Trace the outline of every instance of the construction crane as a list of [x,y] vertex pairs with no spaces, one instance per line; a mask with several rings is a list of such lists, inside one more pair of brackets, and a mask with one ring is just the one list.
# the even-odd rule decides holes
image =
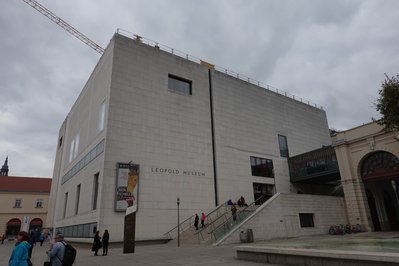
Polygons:
[[21,0],[26,3],[39,12],[58,25],[64,29],[72,35],[90,47],[99,53],[102,54],[104,53],[104,49],[89,38],[80,32],[68,23],[56,15],[48,9],[36,1],[34,0]]

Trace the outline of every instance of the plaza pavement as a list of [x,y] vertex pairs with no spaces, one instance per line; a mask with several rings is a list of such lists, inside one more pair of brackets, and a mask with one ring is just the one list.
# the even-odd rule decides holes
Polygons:
[[[75,265],[78,266],[129,266],[135,265],[150,266],[156,265],[165,266],[202,266],[209,265],[232,266],[254,266],[265,265],[256,263],[237,260],[235,251],[233,250],[233,246],[211,247],[213,246],[197,246],[195,245],[178,247],[168,244],[163,245],[141,246],[136,247],[136,254],[122,254],[122,248],[110,248],[108,256],[94,256],[89,246],[76,246],[78,253]],[[33,248],[32,262],[34,266],[42,266],[45,258],[45,251],[49,248],[49,244],[45,243],[41,248],[39,244]],[[7,266],[9,257],[12,251],[14,242],[8,242],[0,246],[0,266]]]

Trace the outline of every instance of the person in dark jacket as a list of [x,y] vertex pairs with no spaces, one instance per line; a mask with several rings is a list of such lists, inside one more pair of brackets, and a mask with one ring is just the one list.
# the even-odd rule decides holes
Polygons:
[[102,246],[101,241],[101,237],[99,235],[100,231],[97,231],[94,237],[93,245],[92,247],[92,251],[96,252],[93,254],[96,256],[98,256],[98,251],[101,247]]
[[196,229],[197,231],[198,229],[199,221],[199,217],[197,213],[195,216],[194,223],[194,225]]
[[31,230],[29,237],[28,243],[30,244],[29,255],[29,259],[31,258],[32,254],[33,248],[36,242],[36,237],[34,232],[32,231]]
[[102,238],[102,242],[103,256],[107,256],[108,252],[109,237],[109,233],[108,230],[105,230]]

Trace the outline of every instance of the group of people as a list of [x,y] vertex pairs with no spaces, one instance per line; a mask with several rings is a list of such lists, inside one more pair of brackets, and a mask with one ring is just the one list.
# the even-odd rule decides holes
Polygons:
[[98,252],[102,247],[103,254],[101,255],[106,256],[108,255],[109,233],[108,230],[105,230],[102,237],[100,237],[100,231],[96,231],[96,235],[95,233],[93,244],[92,247],[92,251],[93,251],[95,256],[98,256]]
[[[57,233],[54,238],[49,249],[46,253],[49,259],[44,265],[51,266],[59,266],[72,265],[76,255],[76,250],[64,240],[64,236],[60,233]],[[16,237],[17,242],[9,260],[9,266],[28,266],[32,265],[30,259],[31,259],[33,247],[37,243],[34,232],[28,233],[21,230]],[[95,256],[98,256],[98,251],[102,248],[104,257],[108,255],[109,234],[108,230],[105,230],[103,236],[100,238],[100,230],[95,233],[92,249]],[[40,237],[38,242],[42,245],[45,239],[45,238]]]
[[246,202],[244,197],[242,196],[238,199],[237,203],[233,203],[232,200],[229,200],[227,203],[227,205],[231,206],[231,209],[230,209],[233,219],[233,221],[236,221],[237,219],[237,211],[238,211],[236,206],[241,207],[246,207],[249,205]]
[[207,217],[206,216],[202,211],[201,216],[201,218],[197,215],[199,214],[195,214],[194,223],[194,227],[195,225],[196,230],[199,230],[199,220],[201,219],[201,228],[205,228],[205,221]]
[[[39,242],[40,242],[41,247],[45,239],[44,234],[40,234],[38,241],[33,231],[29,234],[24,231],[20,231],[18,234],[16,239],[17,243],[16,243],[9,260],[9,266],[28,266],[32,265],[30,260],[32,255],[33,247]],[[62,263],[64,256],[66,243],[62,234],[57,234],[55,237],[54,242],[51,246],[50,250],[46,252],[50,260],[47,265],[50,266],[60,266],[65,265]]]

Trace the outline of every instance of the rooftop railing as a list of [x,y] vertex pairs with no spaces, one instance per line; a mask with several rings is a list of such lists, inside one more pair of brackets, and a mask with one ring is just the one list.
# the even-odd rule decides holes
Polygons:
[[263,88],[267,90],[289,98],[293,99],[297,101],[319,109],[323,110],[322,106],[311,102],[300,97],[294,95],[290,93],[269,85],[240,73],[215,65],[208,63],[207,62],[189,54],[168,46],[155,41],[119,28],[118,27],[116,33],[136,40],[148,45],[180,57],[198,64],[203,64],[211,66],[217,71],[228,75],[249,83]]

